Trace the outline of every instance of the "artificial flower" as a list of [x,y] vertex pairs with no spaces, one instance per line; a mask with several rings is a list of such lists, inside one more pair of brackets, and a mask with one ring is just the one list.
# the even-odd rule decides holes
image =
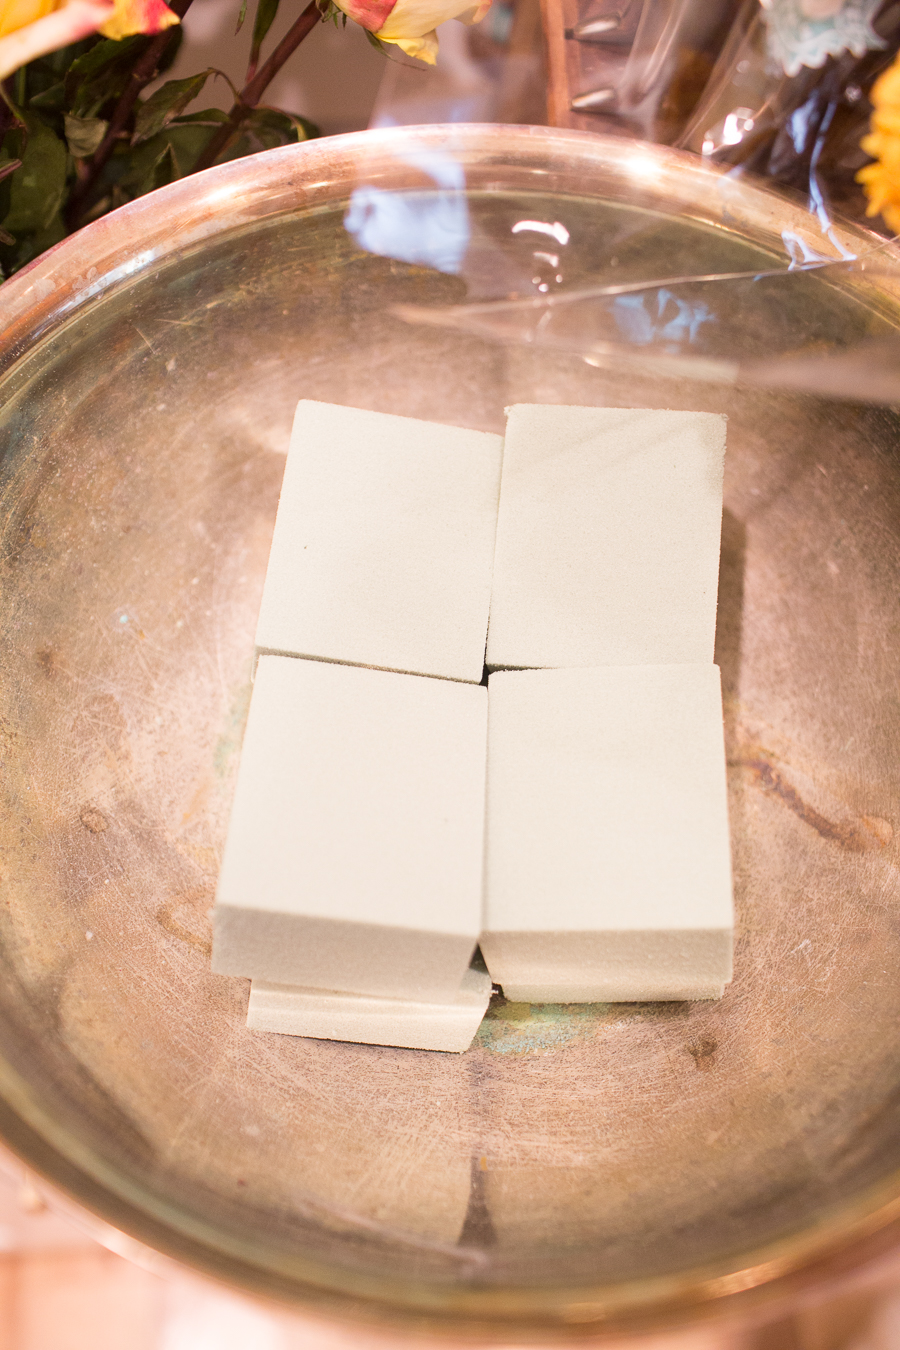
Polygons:
[[98,31],[105,37],[119,39],[136,33],[156,33],[179,22],[178,16],[161,0],[67,0],[0,0],[0,81],[28,62]]
[[408,55],[424,61],[429,64],[435,64],[438,47],[436,28],[439,24],[454,18],[469,24],[479,22],[490,8],[491,0],[482,0],[473,6],[471,0],[335,0],[339,7],[352,19],[370,32],[380,41],[396,45]]
[[892,231],[900,232],[900,54],[873,85],[869,96],[873,106],[870,133],[861,141],[861,148],[875,160],[859,171],[855,177],[863,186],[868,199],[867,216],[874,216],[880,213]]

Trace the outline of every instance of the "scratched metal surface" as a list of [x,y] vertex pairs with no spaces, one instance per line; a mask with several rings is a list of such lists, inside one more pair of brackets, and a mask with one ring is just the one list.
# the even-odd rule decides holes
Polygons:
[[[158,1243],[258,1288],[271,1277],[306,1298],[316,1286],[385,1307],[491,1320],[478,1298],[506,1290],[506,1317],[526,1291],[593,1290],[594,1307],[629,1281],[743,1267],[754,1250],[812,1229],[900,1169],[900,924],[897,859],[900,698],[900,463],[896,412],[604,374],[579,360],[404,325],[384,312],[387,301],[459,298],[458,280],[361,253],[343,229],[341,208],[281,216],[173,258],[91,306],[13,366],[2,391],[2,705],[3,768],[0,1028],[5,1131],[13,1111],[71,1167],[62,1179],[127,1227],[126,1211],[152,1217]],[[301,395],[500,430],[504,405],[521,400],[709,408],[730,415],[717,657],[724,677],[738,927],[735,980],[721,1003],[540,1007],[494,1003],[470,1053],[452,1056],[253,1034],[244,1028],[248,983],[211,974],[209,917],[247,710],[252,642],[293,406]],[[473,216],[487,236],[521,216],[567,222],[571,278],[592,274],[603,239],[624,222],[651,261],[689,253],[700,271],[759,264],[758,244],[693,222],[580,196],[473,195]],[[777,321],[800,338],[837,323],[849,337],[886,328],[854,293],[812,279],[792,293]],[[772,313],[723,312],[720,322],[755,326],[763,348]]]

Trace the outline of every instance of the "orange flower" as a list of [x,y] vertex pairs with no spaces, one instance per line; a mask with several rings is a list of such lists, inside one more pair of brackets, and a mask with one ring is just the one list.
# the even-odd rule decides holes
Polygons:
[[866,214],[870,216],[881,214],[890,228],[900,233],[900,54],[873,85],[870,96],[873,107],[870,133],[861,140],[861,147],[875,161],[857,172],[856,180],[862,184],[869,202]]
[[180,21],[162,0],[67,0],[0,0],[0,81],[28,62],[98,31],[106,37],[118,39],[137,33],[156,33]]

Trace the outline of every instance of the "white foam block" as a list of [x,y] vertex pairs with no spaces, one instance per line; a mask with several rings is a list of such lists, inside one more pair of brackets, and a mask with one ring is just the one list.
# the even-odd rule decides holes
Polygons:
[[482,679],[499,490],[502,438],[493,434],[334,405],[300,401],[295,417],[256,634],[257,651],[282,653],[476,682]]
[[712,662],[714,649],[726,418],[715,414],[518,404],[509,410],[503,466],[487,656],[489,668],[593,666],[620,664]]
[[458,990],[478,938],[481,920],[487,689],[474,685],[275,656],[262,656],[258,664],[214,912],[213,970],[268,982],[401,998],[452,999]]
[[682,665],[504,672],[490,675],[485,930],[480,945],[492,977],[514,1001],[575,1002],[718,998],[731,975],[732,897],[721,698],[718,668],[712,665]]
[[469,968],[454,999],[432,1002],[370,997],[326,990],[304,989],[252,981],[246,1025],[253,1030],[317,1038],[407,1048],[461,1053],[468,1049],[490,1002],[491,978],[485,971]]

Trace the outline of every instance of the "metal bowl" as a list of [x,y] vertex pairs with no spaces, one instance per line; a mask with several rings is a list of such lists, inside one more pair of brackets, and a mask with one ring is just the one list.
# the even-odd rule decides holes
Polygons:
[[[783,255],[782,232],[810,230],[801,209],[677,154],[613,140],[538,128],[456,127],[362,133],[254,156],[160,190],[86,228],[3,286],[2,389],[2,831],[0,1133],[25,1160],[103,1218],[159,1249],[248,1289],[339,1313],[499,1338],[561,1339],[740,1309],[853,1267],[900,1240],[900,910],[895,826],[900,818],[900,460],[895,412],[790,395],[604,373],[578,357],[402,323],[390,306],[461,299],[461,278],[363,252],[341,223],[354,184],[421,188],[421,153],[448,149],[464,170],[474,238],[504,240],[520,218],[567,224],[566,280],[585,281],[617,263],[647,275],[763,268]],[[735,980],[720,1003],[543,1007],[496,1003],[469,1053],[455,1056],[252,1034],[244,1028],[247,984],[209,972],[209,917],[246,712],[253,636],[293,405],[303,396],[500,430],[505,405],[519,400],[706,408],[730,415],[718,652],[725,684],[738,928]],[[717,314],[722,340],[800,346],[818,335],[875,336],[897,328],[900,257],[887,249],[880,283],[823,274]],[[848,227],[831,236],[851,253],[869,245],[865,232]]]

